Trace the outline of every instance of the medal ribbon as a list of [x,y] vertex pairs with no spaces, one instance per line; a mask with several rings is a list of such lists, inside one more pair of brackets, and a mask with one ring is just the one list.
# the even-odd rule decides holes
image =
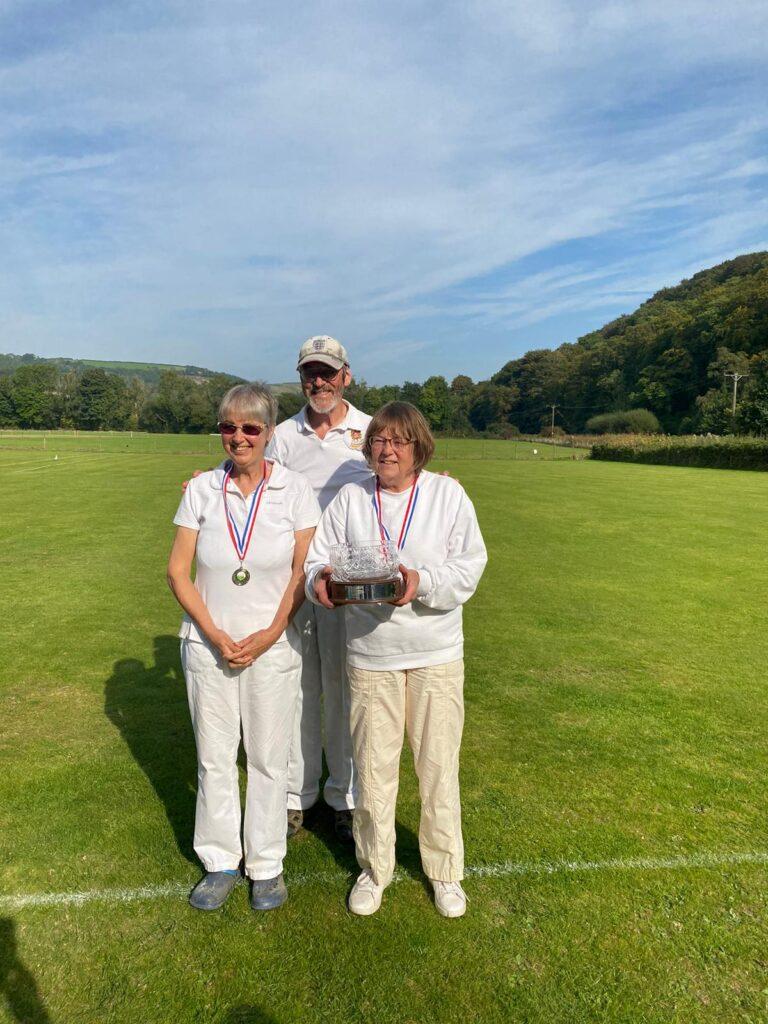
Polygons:
[[244,561],[249,547],[259,507],[269,473],[270,468],[269,463],[265,462],[262,479],[252,496],[250,506],[244,527],[241,535],[227,502],[227,489],[232,473],[233,465],[229,463],[224,478],[223,485],[224,507],[227,524],[230,537],[241,565]]
[[[402,551],[406,542],[408,533],[412,522],[419,494],[418,475],[413,482],[401,526],[397,544],[398,550]],[[373,498],[373,502],[382,543],[386,543],[391,540],[390,535],[383,523],[382,518],[381,489],[380,481],[377,476]]]

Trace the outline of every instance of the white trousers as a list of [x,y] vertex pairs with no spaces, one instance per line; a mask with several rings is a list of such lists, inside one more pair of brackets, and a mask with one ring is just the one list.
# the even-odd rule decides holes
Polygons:
[[[300,654],[290,642],[277,643],[247,668],[232,670],[204,643],[182,640],[181,654],[198,757],[198,780],[194,840],[194,850],[207,871],[236,870],[244,856],[246,874],[253,879],[269,879],[280,874],[286,850],[285,816],[288,756],[301,668]],[[241,839],[241,812],[237,758],[241,733],[247,762],[246,807]]]
[[401,671],[374,671],[348,667],[351,692],[351,725],[355,760],[358,768],[358,795],[353,825],[359,867],[371,869],[376,883],[384,886],[391,881],[395,865],[395,813],[404,726],[412,749],[421,800],[419,841],[423,870],[430,879],[459,882],[463,876],[464,861],[459,788],[459,755],[464,718],[463,695],[464,666],[461,660],[441,665]]
[[302,642],[302,664],[301,686],[297,703],[289,761],[287,805],[289,809],[308,809],[318,800],[322,768],[322,753],[324,747],[329,774],[323,790],[324,800],[335,810],[354,809],[356,782],[349,723],[349,686],[346,669],[346,633],[343,609],[331,611],[306,601],[296,614],[294,624],[300,631]]

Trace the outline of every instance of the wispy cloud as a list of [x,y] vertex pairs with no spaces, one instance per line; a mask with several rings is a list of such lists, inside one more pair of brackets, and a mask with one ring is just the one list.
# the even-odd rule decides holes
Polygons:
[[644,297],[643,286],[669,284],[695,267],[765,243],[768,213],[758,193],[765,163],[768,15],[764,4],[696,2],[525,3],[494,0],[465,4],[299,3],[280,13],[272,4],[224,0],[209,6],[178,1],[146,6],[111,3],[0,4],[0,321],[7,350],[179,360],[277,379],[290,378],[299,341],[318,330],[337,334],[351,347],[358,372],[372,380],[400,380],[405,353],[413,379],[435,372],[486,375],[528,345],[570,340]]

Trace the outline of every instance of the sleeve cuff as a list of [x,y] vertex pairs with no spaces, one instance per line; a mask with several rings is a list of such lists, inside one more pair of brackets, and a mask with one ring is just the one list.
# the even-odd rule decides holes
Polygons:
[[199,521],[177,514],[173,520],[173,525],[183,527],[194,530],[199,531],[200,527]]
[[432,578],[427,570],[419,567],[417,570],[419,574],[419,583],[417,589],[416,596],[419,598],[426,596],[433,588]]
[[312,604],[319,604],[314,589],[315,580],[319,571],[322,569],[322,566],[315,566],[305,575],[305,596]]
[[300,519],[295,522],[293,528],[295,532],[310,528],[315,529],[317,526],[320,518],[315,516],[310,516],[303,519]]

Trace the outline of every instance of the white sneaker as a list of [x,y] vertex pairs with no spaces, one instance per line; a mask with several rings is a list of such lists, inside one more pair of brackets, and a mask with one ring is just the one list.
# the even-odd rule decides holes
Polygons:
[[447,882],[430,879],[434,892],[436,909],[443,916],[449,918],[457,918],[465,915],[467,898],[459,882]]
[[364,869],[359,876],[349,895],[348,904],[349,910],[356,915],[367,916],[374,914],[380,907],[385,886],[376,884],[369,869]]

